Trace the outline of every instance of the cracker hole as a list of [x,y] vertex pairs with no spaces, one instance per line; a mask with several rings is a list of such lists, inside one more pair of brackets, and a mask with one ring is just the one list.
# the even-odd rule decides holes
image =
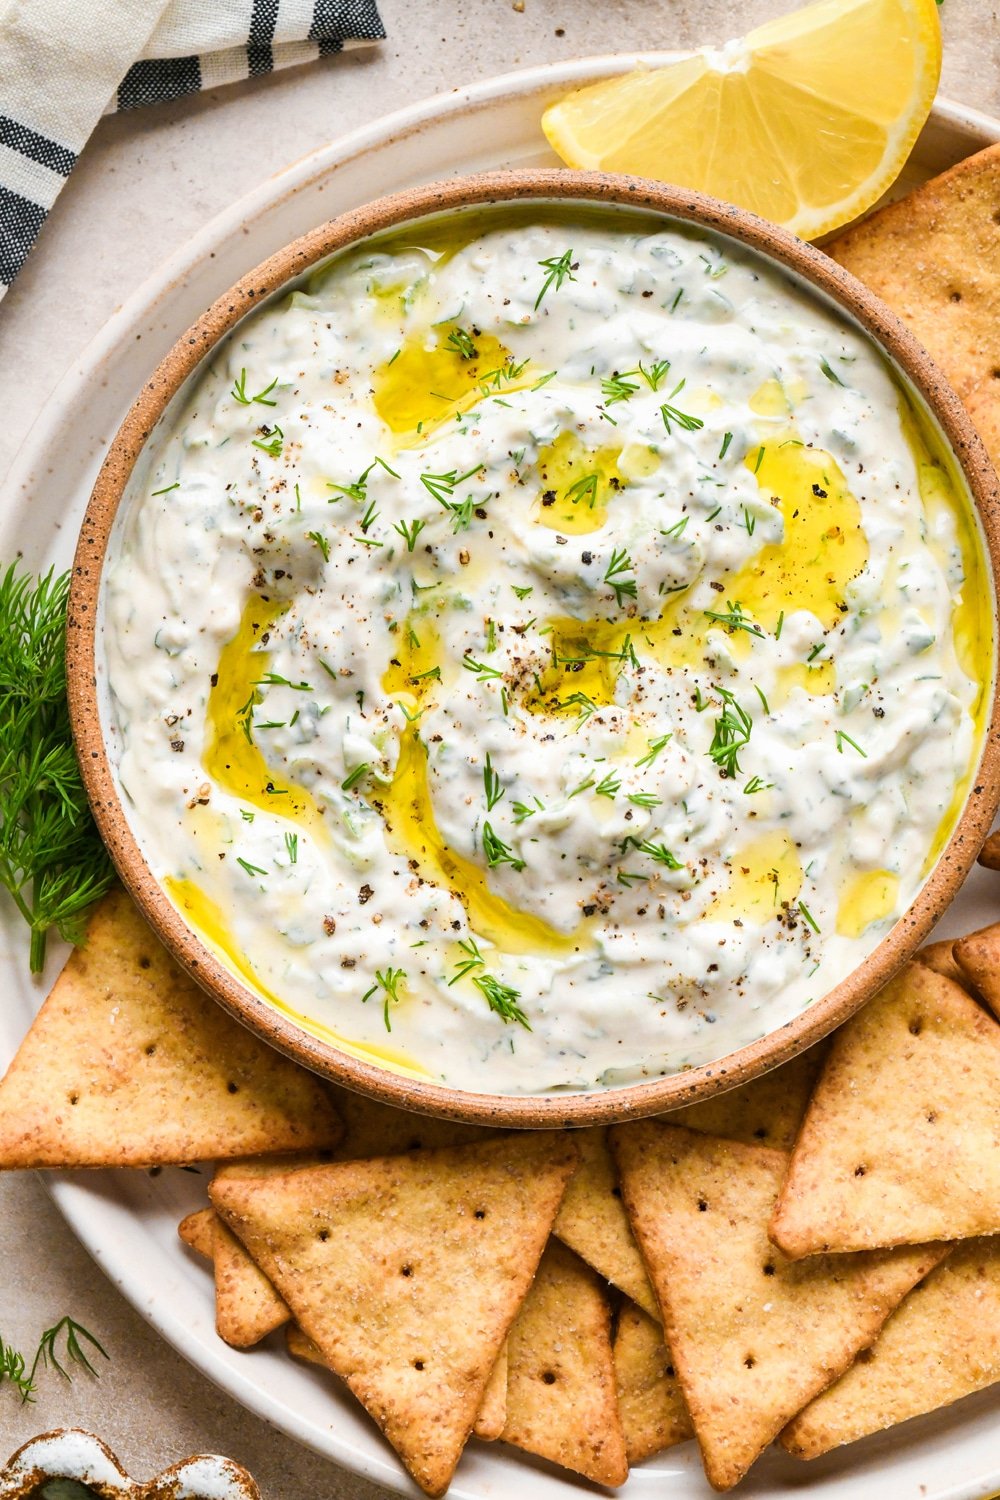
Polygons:
[[765,1276],[775,1276],[775,1264],[768,1262],[763,1267],[763,1272]]
[[620,1187],[616,1185],[611,1190],[611,1195],[621,1200],[621,1191]]
[[144,970],[151,968],[151,961],[148,956],[142,955],[138,961],[139,967]]
[[423,1359],[418,1359],[413,1361],[413,1368],[418,1371],[423,1371],[425,1367]]
[[145,1056],[152,1056],[156,1053],[156,1048],[155,1044],[150,1044],[145,1047]]
[[950,301],[953,303],[959,303],[963,300],[962,291],[955,289],[950,294]]
[[409,1277],[412,1276],[412,1268],[408,1263],[400,1268],[400,1274],[405,1277]]
[[860,1351],[856,1357],[857,1364],[868,1364],[873,1358],[873,1350],[869,1348]]
[[669,1364],[665,1368],[664,1373],[666,1378],[672,1379],[675,1378],[675,1368]]
[[80,1097],[78,1093],[73,1093],[68,1096],[69,1098],[69,1103],[73,1106],[78,1105]]
[[697,1206],[699,1212],[706,1212],[708,1208],[707,1200],[699,1198]]
[[477,1220],[481,1220],[485,1219],[486,1215],[485,1209],[479,1208],[474,1211],[474,1216]]
[[768,1133],[766,1127],[757,1127],[753,1132],[754,1137],[757,1139],[762,1140],[766,1139]]
[[918,1036],[922,1033],[923,1023],[920,1018],[914,1018],[909,1024],[908,1029],[911,1035]]
[[231,1095],[235,1095],[239,1090],[237,1084],[230,1080],[227,1084],[227,1090]]
[[318,1239],[324,1243],[329,1239],[330,1233],[329,1229],[323,1228],[318,1233]]
[[937,1111],[931,1110],[926,1113],[925,1119],[929,1123],[935,1123],[937,1119]]
[[863,1177],[866,1173],[866,1166],[860,1163],[854,1170],[855,1177]]
[[994,367],[991,371],[992,378],[996,380],[1000,380],[1000,367]]
[[748,1369],[753,1369],[756,1364],[756,1359],[752,1354],[748,1354],[743,1361],[744,1366]]
[[556,1381],[557,1378],[555,1372],[548,1370],[542,1373],[542,1381],[548,1385],[553,1385]]

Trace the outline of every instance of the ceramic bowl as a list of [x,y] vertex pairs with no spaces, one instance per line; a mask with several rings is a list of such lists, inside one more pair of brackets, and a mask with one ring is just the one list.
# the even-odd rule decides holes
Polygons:
[[177,1464],[145,1483],[131,1479],[115,1455],[102,1441],[81,1429],[60,1429],[34,1438],[20,1447],[0,1470],[0,1500],[106,1500],[260,1500],[260,1490],[246,1470],[228,1458],[212,1455],[198,1455]]
[[727,1056],[671,1076],[600,1092],[551,1095],[489,1095],[406,1079],[318,1040],[278,1011],[221,963],[170,902],[147,864],[117,786],[109,754],[99,623],[102,579],[114,518],[145,441],[183,383],[241,318],[335,251],[403,221],[477,204],[531,200],[620,203],[721,234],[790,269],[866,331],[928,406],[964,474],[981,520],[994,599],[1000,567],[1000,504],[996,476],[961,404],[922,348],[883,304],[822,252],[746,212],[686,190],[622,176],[538,169],[488,174],[430,185],[387,197],[319,226],[267,260],[216,302],[178,342],[146,383],[109,449],[83,523],[75,561],[69,613],[68,661],[70,706],[80,759],[94,814],[124,882],[157,933],[189,973],[224,1007],[273,1045],[323,1075],[399,1107],[490,1124],[533,1128],[590,1124],[660,1112],[736,1086],[792,1057],[840,1024],[887,982],[918,946],[947,906],[973,863],[1000,801],[1000,737],[994,680],[989,687],[989,726],[978,768],[953,834],[912,904],[867,958],[839,984],[789,1022]]

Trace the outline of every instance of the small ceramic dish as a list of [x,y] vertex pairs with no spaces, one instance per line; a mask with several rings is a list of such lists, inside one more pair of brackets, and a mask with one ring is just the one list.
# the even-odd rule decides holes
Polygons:
[[0,1500],[260,1500],[259,1489],[248,1472],[229,1458],[212,1455],[198,1455],[176,1464],[145,1483],[132,1480],[110,1449],[96,1437],[80,1429],[61,1429],[35,1437],[18,1449],[0,1471]]
[[1000,572],[1000,505],[995,474],[964,410],[920,346],[874,296],[821,252],[746,212],[684,190],[629,178],[539,170],[491,174],[423,187],[382,199],[321,226],[270,258],[217,301],[175,346],[144,387],[109,449],[83,524],[74,569],[69,615],[68,666],[70,707],[83,773],[97,822],[128,889],[168,948],[208,992],[259,1035],[307,1066],[343,1084],[400,1107],[499,1125],[534,1128],[590,1124],[663,1111],[738,1085],[790,1058],[828,1033],[874,994],[915,950],[955,894],[974,860],[1000,801],[1000,723],[996,701],[996,651],[991,659],[983,750],[954,830],[914,900],[874,949],[847,977],[788,1022],[716,1061],[665,1076],[596,1092],[509,1095],[476,1093],[404,1077],[314,1036],[272,1005],[219,959],[171,902],[146,861],[116,777],[100,626],[102,587],[116,515],[147,439],[187,380],[242,318],[325,258],[379,231],[422,217],[476,205],[521,202],[628,205],[728,238],[786,269],[870,337],[925,406],[961,470],[978,513],[993,601]]

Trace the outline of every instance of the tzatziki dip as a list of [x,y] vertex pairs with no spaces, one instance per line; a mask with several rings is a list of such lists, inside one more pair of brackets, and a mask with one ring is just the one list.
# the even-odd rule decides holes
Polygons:
[[239,324],[173,403],[129,484],[102,596],[117,777],[145,858],[179,910],[231,970],[306,1029],[352,1054],[454,1088],[505,1094],[598,1090],[659,1076],[718,1058],[777,1028],[846,978],[914,899],[956,821],[980,747],[992,649],[981,542],[964,484],[932,423],[867,336],[790,273],[724,238],[628,210],[531,204],[419,220],[350,248]]

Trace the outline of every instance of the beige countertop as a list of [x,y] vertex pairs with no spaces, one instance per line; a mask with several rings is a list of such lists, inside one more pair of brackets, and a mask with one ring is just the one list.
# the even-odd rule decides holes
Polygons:
[[[103,120],[65,189],[18,281],[0,307],[0,477],[62,374],[111,313],[160,261],[220,210],[266,176],[350,128],[454,85],[547,60],[632,48],[681,47],[723,39],[791,7],[783,0],[527,0],[518,10],[505,0],[380,0],[389,39],[378,47],[166,106]],[[0,1460],[33,1434],[60,1425],[82,1424],[105,1438],[140,1479],[195,1451],[224,1452],[244,1463],[257,1478],[266,1500],[372,1500],[389,1492],[344,1473],[253,1418],[185,1363],[116,1292],[72,1237],[33,1173],[0,1178],[0,1336],[18,1347],[34,1348],[40,1332],[68,1312],[99,1336],[112,1357],[97,1382],[83,1375],[68,1384],[49,1371],[33,1406],[21,1406],[12,1390],[0,1385]],[[1000,114],[1000,30],[996,6],[985,0],[944,0],[944,95],[989,113]]]

